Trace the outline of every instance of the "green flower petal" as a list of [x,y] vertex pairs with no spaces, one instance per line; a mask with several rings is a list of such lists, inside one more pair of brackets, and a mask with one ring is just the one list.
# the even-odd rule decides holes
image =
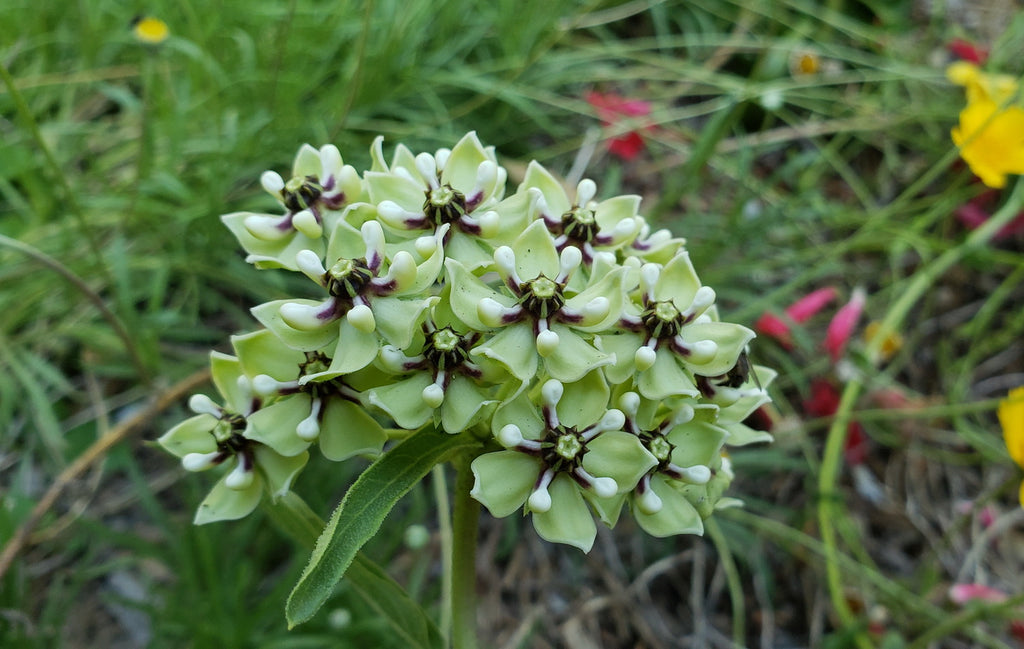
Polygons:
[[471,272],[488,267],[493,263],[493,249],[477,237],[467,235],[457,229],[450,230],[450,238],[444,249],[445,256],[456,259],[466,267]]
[[581,380],[563,384],[563,396],[559,401],[556,408],[560,423],[565,426],[581,429],[596,423],[604,416],[609,407],[609,398],[610,390],[601,372],[590,372]]
[[566,306],[575,310],[581,310],[592,300],[597,297],[602,296],[609,300],[609,313],[605,318],[591,325],[586,326],[576,325],[571,325],[574,330],[590,332],[600,332],[613,326],[621,316],[623,299],[625,295],[622,285],[626,268],[619,268],[607,273],[580,293],[566,301]]
[[255,238],[243,224],[249,216],[268,216],[249,212],[239,212],[221,216],[221,220],[235,236],[241,246],[248,254],[247,261],[262,269],[283,268],[294,271],[299,269],[294,258],[300,250],[309,249],[321,255],[325,247],[322,240],[308,237],[296,231],[287,234],[280,239],[269,241]]
[[621,384],[632,380],[636,372],[634,358],[636,352],[644,342],[641,335],[631,332],[623,332],[616,334],[595,336],[595,344],[596,348],[608,354],[614,358],[614,362],[605,366],[603,370],[610,384]]
[[[536,375],[538,364],[535,339],[531,325],[521,322],[506,326],[486,342],[474,348],[471,355],[480,355],[498,362],[508,369],[511,374],[521,381],[529,381]],[[583,369],[572,380],[580,378],[587,370]],[[556,353],[568,343],[562,340]],[[576,337],[573,333],[569,337]]]
[[527,168],[523,181],[518,188],[517,193],[527,194],[526,189],[535,187],[541,191],[548,206],[549,217],[560,218],[571,206],[570,201],[564,188],[547,169],[535,161],[531,161]]
[[345,220],[339,220],[335,225],[329,236],[329,241],[325,258],[325,267],[330,268],[338,259],[356,259],[364,257],[366,252],[366,245],[362,237],[361,231],[352,226]]
[[235,520],[245,517],[255,509],[261,500],[263,491],[262,481],[258,475],[254,477],[253,481],[246,489],[240,490],[232,489],[226,486],[225,482],[230,473],[226,473],[216,484],[199,506],[194,519],[194,525],[200,525],[225,520]]
[[338,336],[338,326],[328,326],[312,331],[299,331],[286,324],[280,315],[280,307],[287,303],[294,303],[312,306],[322,304],[318,301],[305,299],[286,299],[269,302],[259,305],[251,309],[253,316],[283,342],[287,346],[299,351],[315,351],[323,349],[335,341]]
[[320,155],[318,150],[305,142],[300,148],[293,163],[292,172],[293,177],[303,177],[309,175],[314,175],[319,177],[322,172],[322,165]]
[[504,425],[513,424],[519,427],[524,438],[531,439],[539,439],[545,427],[538,408],[530,399],[526,392],[522,391],[513,398],[500,405],[495,412],[492,422],[492,431],[496,437]]
[[370,202],[378,204],[385,200],[393,201],[407,211],[420,212],[424,205],[426,184],[420,185],[411,179],[392,173],[366,172],[364,178]]
[[460,140],[452,149],[442,173],[442,183],[449,183],[455,188],[465,193],[472,190],[476,182],[477,169],[479,164],[489,159],[475,132],[471,131],[464,136]]
[[433,382],[428,372],[417,372],[409,377],[392,383],[371,389],[364,394],[368,403],[379,408],[388,414],[396,422],[399,427],[410,430],[417,429],[425,424],[432,418],[433,410],[422,400],[422,390]]
[[502,518],[516,511],[524,504],[531,493],[541,468],[539,461],[524,454],[514,451],[499,451],[481,455],[472,462],[471,467],[476,480],[471,495],[485,506],[495,518]]
[[709,466],[716,462],[727,435],[726,431],[715,425],[697,420],[693,420],[687,423],[676,426],[666,435],[667,440],[675,446],[671,458],[673,463],[681,467],[686,467],[698,465]]
[[598,204],[595,211],[595,219],[603,232],[611,232],[620,221],[636,218],[642,197],[635,195],[620,195],[605,200]]
[[266,374],[279,381],[292,381],[298,377],[300,364],[305,362],[306,358],[303,353],[288,347],[281,342],[273,332],[267,329],[262,329],[248,334],[232,336],[231,341],[246,376],[253,377],[260,374]]
[[615,495],[610,498],[602,498],[598,497],[589,490],[582,491],[584,497],[604,524],[610,528],[615,526],[617,522],[627,498],[628,494],[624,493]]
[[379,454],[387,440],[387,436],[380,424],[360,405],[344,399],[332,399],[326,403],[322,419],[319,446],[323,456],[332,461],[341,461],[359,455],[374,455]]
[[680,366],[675,353],[663,347],[657,350],[654,365],[647,370],[640,373],[637,383],[640,394],[649,399],[659,400],[671,396],[697,396],[699,392],[689,374]]
[[278,499],[290,490],[293,480],[306,464],[310,455],[305,452],[295,456],[289,457],[282,456],[266,446],[257,446],[254,451],[256,468],[266,480],[273,499]]
[[164,433],[157,441],[163,448],[176,456],[181,458],[191,453],[210,453],[217,450],[217,444],[212,432],[219,420],[208,414],[199,414],[183,421]]
[[531,223],[520,235],[511,246],[515,253],[516,269],[520,277],[524,281],[532,280],[543,274],[550,279],[557,277],[560,269],[558,252],[543,220],[538,219]]
[[454,434],[464,431],[481,419],[489,406],[497,402],[488,398],[488,394],[467,377],[457,375],[453,377],[446,391],[444,401],[441,406],[441,418],[442,426],[447,433]]
[[410,346],[414,334],[419,331],[423,312],[438,298],[414,299],[405,299],[396,297],[385,296],[374,298],[370,303],[371,309],[374,315],[377,331],[385,340],[400,349],[406,349]]
[[671,300],[680,309],[688,308],[701,284],[693,267],[687,252],[682,251],[664,266],[655,287],[655,296],[658,301]]
[[538,534],[547,541],[569,544],[587,553],[591,549],[596,535],[596,524],[575,482],[565,474],[558,474],[548,488],[553,503],[549,512],[533,512],[533,524]]
[[288,396],[251,414],[247,419],[249,426],[245,436],[266,445],[283,456],[295,456],[306,450],[310,443],[300,438],[296,432],[297,425],[310,415],[312,401],[309,395],[300,393]]
[[343,319],[340,327],[338,340],[332,359],[332,364],[326,372],[309,375],[319,380],[327,380],[345,374],[354,372],[367,366],[376,358],[380,345],[380,340],[376,332],[364,332],[353,327],[347,320]]
[[740,422],[721,422],[720,424],[728,433],[726,440],[726,444],[735,447],[743,446],[755,443],[768,442],[773,441],[773,437],[770,433],[753,429]]
[[654,514],[644,514],[638,507],[633,507],[633,514],[639,525],[648,533],[656,537],[665,537],[682,534],[690,534],[703,535],[703,525],[701,516],[696,509],[681,493],[676,490],[660,475],[654,475],[651,480],[651,486],[654,492],[662,500],[662,509]]
[[513,298],[489,287],[473,274],[461,263],[454,259],[450,258],[445,261],[447,280],[446,285],[450,293],[450,304],[454,315],[470,329],[477,331],[487,331],[491,329],[481,321],[477,314],[477,306],[484,298],[492,298],[507,307],[513,306],[517,301]]
[[237,414],[247,415],[251,411],[253,395],[250,390],[244,389],[239,384],[239,379],[244,376],[239,362],[236,357],[218,352],[211,352],[211,371],[212,381],[220,394],[224,397],[223,404],[227,410]]
[[[571,382],[576,381],[595,369],[611,364],[614,360],[613,356],[600,351],[584,340],[580,335],[564,325],[555,325],[550,328],[559,335],[559,343],[552,354],[544,358],[545,368],[551,377],[563,382]],[[531,339],[531,344],[535,350],[535,340],[532,335],[532,330],[527,324]],[[516,376],[526,381],[529,377]]]
[[740,354],[746,346],[755,336],[753,331],[739,324],[723,322],[698,322],[682,327],[681,334],[686,342],[694,342],[707,339],[714,340],[718,346],[717,352],[707,363],[699,364],[690,363],[684,356],[682,360],[695,372],[705,376],[716,376],[724,374],[734,367]]
[[640,478],[658,463],[655,457],[648,452],[637,437],[629,433],[618,431],[603,432],[587,444],[588,452],[584,455],[582,464],[585,469],[596,477],[611,477],[618,483],[620,493],[631,491],[636,485]]

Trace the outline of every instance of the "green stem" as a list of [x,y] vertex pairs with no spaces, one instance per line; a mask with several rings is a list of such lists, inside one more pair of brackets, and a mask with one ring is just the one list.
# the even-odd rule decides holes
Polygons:
[[449,568],[451,576],[452,644],[453,649],[473,649],[477,648],[476,621],[476,555],[477,535],[480,505],[470,494],[474,479],[469,466],[474,456],[468,453],[459,456],[456,461],[457,474],[453,507],[453,532],[451,561]]
[[[451,514],[444,462],[434,466],[432,470],[434,493],[437,505],[437,513],[442,561],[444,568],[441,575],[441,601],[447,603],[452,601],[452,576],[450,568],[452,564],[453,553],[452,542],[453,538]],[[447,606],[442,606],[438,626],[447,647],[450,636],[452,610]]]
[[[846,383],[835,418],[829,430],[822,461],[818,487],[819,493],[818,517],[825,558],[828,589],[833,606],[843,626],[851,628],[857,624],[856,618],[845,599],[833,520],[841,516],[838,493],[836,489],[843,445],[854,404],[863,388],[864,377],[857,377]],[[1015,218],[1024,203],[1024,182],[1019,181],[1004,206],[983,225],[969,235],[962,244],[948,250],[919,271],[908,288],[890,308],[882,322],[878,333],[868,345],[867,356],[877,360],[882,345],[888,334],[897,330],[913,307],[941,276],[972,251],[986,244],[1005,225]],[[869,639],[863,634],[857,634],[857,645],[865,649],[871,646]]]

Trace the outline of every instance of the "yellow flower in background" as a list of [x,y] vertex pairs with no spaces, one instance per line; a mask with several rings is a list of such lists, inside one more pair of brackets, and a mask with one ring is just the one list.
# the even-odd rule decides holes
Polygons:
[[132,22],[132,30],[135,37],[140,41],[147,44],[154,45],[162,43],[169,35],[169,28],[165,22],[157,18],[146,16],[138,16]]
[[[1011,457],[1019,466],[1024,467],[1024,385],[1010,391],[1007,399],[1001,401],[997,413],[1003,433],[1005,443]],[[1022,483],[1019,495],[1019,499],[1024,507],[1024,483]]]
[[952,141],[960,148],[960,155],[987,187],[1000,188],[1005,187],[1007,174],[1024,174],[1024,109],[1014,105],[1001,110],[997,103],[987,98],[980,98],[970,102],[960,114],[959,125],[951,130]]
[[969,104],[979,100],[989,100],[1001,105],[1009,101],[1018,94],[1018,83],[1016,78],[1009,75],[984,73],[978,66],[966,61],[959,61],[948,66],[946,73],[947,79],[954,84],[965,87]]

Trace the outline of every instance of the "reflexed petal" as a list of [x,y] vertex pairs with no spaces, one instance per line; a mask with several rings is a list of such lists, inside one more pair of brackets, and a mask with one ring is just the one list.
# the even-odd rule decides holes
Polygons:
[[335,341],[338,336],[338,326],[330,326],[310,331],[301,331],[289,326],[282,318],[280,314],[280,307],[285,304],[292,303],[309,306],[318,306],[322,302],[308,299],[283,299],[262,304],[250,309],[253,316],[262,324],[269,329],[287,346],[300,351],[317,351],[323,349]]
[[708,362],[699,364],[689,362],[686,357],[680,357],[692,370],[705,376],[716,376],[724,374],[734,367],[740,354],[746,346],[755,336],[753,331],[741,325],[727,322],[698,322],[683,327],[682,334],[687,343],[693,343],[703,340],[713,340],[717,345],[717,351]]
[[224,397],[223,404],[230,412],[246,415],[253,410],[253,396],[250,390],[243,389],[239,384],[239,378],[244,377],[238,358],[218,352],[211,352],[211,372],[212,380],[218,391]]
[[256,470],[266,478],[271,495],[275,500],[288,492],[295,477],[307,463],[310,454],[304,452],[296,456],[288,457],[282,456],[266,446],[257,446],[254,451]]
[[[471,329],[478,331],[486,331],[491,329],[481,321],[477,313],[478,303],[487,298],[492,299],[507,307],[516,305],[516,300],[504,293],[496,291],[485,284],[457,260],[449,258],[445,264],[447,272],[447,286],[450,291],[450,302],[452,310],[457,318]],[[531,348],[533,344],[531,335]]]
[[318,377],[322,380],[357,371],[367,366],[376,358],[380,345],[380,339],[376,332],[367,332],[356,329],[345,318],[340,325],[338,342],[334,352],[331,365],[326,372],[309,376]]
[[221,216],[221,220],[235,236],[241,246],[248,254],[247,261],[255,264],[257,268],[285,268],[292,271],[299,270],[294,258],[298,252],[305,249],[310,249],[320,255],[325,248],[322,239],[313,239],[291,229],[284,237],[271,241],[263,240],[253,236],[244,225],[245,220],[255,214],[248,212],[240,212]]
[[583,467],[594,476],[613,478],[619,486],[619,494],[632,490],[643,475],[658,464],[656,458],[647,451],[635,435],[619,431],[608,431],[600,434],[587,444],[588,451],[583,458]]
[[609,408],[609,397],[610,391],[607,383],[600,372],[590,372],[583,379],[573,382],[564,383],[563,387],[564,391],[556,409],[561,423],[566,426],[582,429],[600,421]]
[[294,394],[258,410],[247,418],[249,428],[246,433],[246,437],[266,445],[283,456],[295,456],[309,448],[309,442],[299,437],[296,432],[297,425],[311,414],[311,397],[306,394]]
[[512,248],[515,252],[516,270],[523,281],[533,280],[542,274],[551,280],[557,277],[560,269],[559,254],[555,247],[554,242],[543,221],[537,220],[528,226],[512,244]]
[[555,325],[550,329],[559,335],[559,343],[552,354],[544,358],[545,367],[552,378],[565,382],[577,381],[596,368],[608,365],[613,362],[614,357],[598,350],[571,329],[563,325]]
[[596,536],[596,525],[588,507],[574,481],[565,474],[558,474],[549,487],[553,506],[546,512],[536,512],[532,514],[534,527],[539,535],[547,541],[562,543],[574,546],[585,552],[589,552]]
[[448,182],[456,189],[466,193],[472,190],[475,184],[478,166],[486,160],[491,159],[486,153],[475,132],[471,131],[461,138],[459,142],[454,146],[442,172],[442,183]]
[[517,190],[517,194],[526,194],[525,189],[534,187],[540,190],[548,207],[547,215],[558,220],[571,206],[570,201],[564,188],[547,169],[535,161],[530,161],[523,181]]
[[662,509],[654,514],[645,514],[638,507],[633,507],[633,514],[639,525],[648,533],[656,537],[664,537],[682,534],[703,535],[703,525],[701,516],[691,503],[680,493],[676,490],[660,475],[653,475],[651,481],[651,487],[662,502]]
[[670,430],[667,436],[668,441],[675,446],[671,458],[672,462],[678,466],[683,468],[696,465],[711,466],[716,462],[727,435],[725,430],[713,424],[697,420],[693,420],[687,423],[679,425]]
[[233,489],[226,486],[225,482],[230,473],[227,473],[219,480],[199,506],[194,519],[194,524],[198,525],[225,520],[235,520],[245,517],[257,507],[263,495],[263,481],[257,476],[247,488],[239,490]]
[[765,431],[756,430],[739,422],[721,422],[720,426],[728,432],[728,436],[725,442],[730,446],[737,447],[755,443],[770,442],[773,440],[773,436],[769,433]]
[[433,415],[433,409],[422,400],[422,390],[433,382],[428,372],[420,371],[405,379],[396,380],[392,383],[371,389],[364,394],[369,403],[379,408],[392,417],[399,427],[410,430],[416,429],[427,423]]
[[386,434],[379,423],[361,406],[344,399],[332,399],[325,405],[319,442],[320,451],[330,461],[341,461],[357,455],[371,455],[379,453],[387,439]]
[[445,394],[445,399],[441,406],[441,420],[443,428],[449,433],[455,434],[465,430],[477,422],[485,411],[485,407],[497,402],[489,399],[488,395],[471,380],[462,376],[454,376]]
[[595,344],[596,348],[614,357],[614,363],[604,366],[604,372],[610,384],[621,384],[631,380],[636,372],[634,360],[635,354],[644,341],[641,335],[626,331],[621,333],[597,336],[595,338]]
[[531,492],[541,468],[539,461],[524,454],[514,451],[499,451],[481,455],[473,461],[471,467],[476,480],[471,495],[485,506],[494,517],[502,518],[516,511],[525,503]]
[[371,301],[371,309],[374,315],[377,330],[384,339],[391,344],[401,349],[405,349],[410,346],[414,334],[419,331],[423,313],[437,298],[417,299],[406,299],[385,296],[376,298]]
[[245,374],[250,378],[263,373],[279,381],[292,381],[297,379],[299,372],[299,365],[307,359],[302,352],[287,347],[268,329],[263,329],[248,334],[232,336],[231,341]]
[[322,164],[319,151],[315,148],[308,144],[303,144],[300,148],[293,163],[292,172],[292,177],[304,177],[308,175],[320,176],[322,168]]
[[[536,375],[538,364],[535,339],[531,326],[521,322],[506,326],[486,342],[474,348],[471,353],[489,358],[501,364],[508,369],[511,374],[521,381],[530,381]],[[568,345],[560,344],[554,356]],[[576,378],[585,374],[585,369]]]
[[385,200],[391,200],[406,210],[412,212],[421,212],[424,202],[426,184],[420,185],[408,178],[391,173],[366,172],[364,176],[370,202],[378,204]]
[[211,433],[217,423],[217,419],[210,414],[199,414],[183,421],[164,433],[157,441],[163,448],[180,458],[192,453],[210,453],[217,450],[216,440]]
[[495,412],[492,422],[492,431],[496,436],[506,424],[514,424],[518,426],[524,438],[529,439],[539,439],[545,427],[540,412],[540,408],[531,401],[526,391],[519,393],[512,399],[500,405]]
[[697,396],[699,392],[689,374],[680,366],[675,353],[663,348],[657,351],[654,365],[647,370],[640,373],[637,382],[639,393],[649,399],[662,399],[669,396]]
[[683,251],[674,256],[662,269],[655,287],[655,296],[657,300],[670,300],[681,310],[688,308],[701,285],[687,252]]

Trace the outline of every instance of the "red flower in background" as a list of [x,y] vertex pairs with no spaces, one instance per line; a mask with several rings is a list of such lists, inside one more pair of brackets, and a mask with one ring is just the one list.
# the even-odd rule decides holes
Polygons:
[[828,326],[823,346],[829,353],[834,363],[838,362],[853,331],[859,319],[866,301],[867,295],[864,289],[858,287],[854,290],[849,302],[839,309]]
[[[962,224],[972,230],[981,226],[991,218],[990,210],[996,206],[1000,192],[993,190],[983,192],[955,210],[956,217]],[[1021,212],[1011,221],[1004,226],[992,237],[996,241],[1024,233],[1024,212]]]
[[956,38],[947,44],[947,48],[949,52],[958,58],[978,65],[982,64],[987,60],[988,54],[988,49],[977,46],[967,40]]
[[[605,126],[614,126],[625,117],[640,117],[649,115],[651,111],[651,104],[645,101],[628,99],[612,93],[600,93],[591,91],[586,94],[585,100],[594,108]],[[607,149],[613,154],[625,160],[634,160],[645,147],[644,140],[638,131],[634,130],[623,135],[611,138]]]
[[766,311],[754,325],[756,331],[774,338],[787,349],[792,347],[790,323],[802,324],[819,312],[837,296],[837,290],[833,287],[825,287],[814,291],[801,298],[785,309],[785,319]]

